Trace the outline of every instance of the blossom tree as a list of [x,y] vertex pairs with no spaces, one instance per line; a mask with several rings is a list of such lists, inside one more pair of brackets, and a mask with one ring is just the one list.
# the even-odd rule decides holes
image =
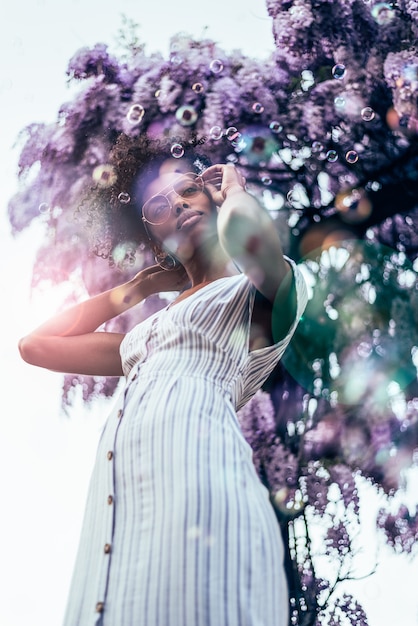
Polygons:
[[[273,217],[286,252],[300,263],[311,291],[308,307],[283,361],[260,392],[239,412],[243,431],[254,451],[254,464],[269,492],[285,542],[291,624],[367,624],[367,616],[353,597],[339,594],[338,583],[356,576],[356,554],[359,544],[359,482],[367,479],[387,500],[376,521],[393,550],[415,555],[418,535],[418,515],[401,501],[418,444],[418,279],[418,142],[418,2],[406,0],[391,3],[368,0],[266,0],[276,46],[270,58],[262,60],[245,57],[238,51],[227,53],[209,39],[196,40],[182,33],[172,37],[169,56],[148,55],[137,35],[137,25],[125,17],[114,53],[104,44],[79,50],[69,62],[68,79],[79,87],[70,101],[61,106],[55,124],[33,124],[22,131],[19,167],[20,188],[9,204],[10,223],[15,234],[37,220],[45,224],[45,235],[38,252],[33,275],[33,287],[69,282],[73,300],[101,291],[126,279],[150,261],[145,249],[137,249],[128,238],[104,250],[82,208],[86,190],[92,187],[106,189],[118,186],[110,154],[120,134],[165,145],[168,152],[180,160],[190,147],[213,162],[233,162],[244,171],[249,190],[260,198]],[[71,404],[73,392],[81,387],[85,400],[115,392],[115,379],[64,377],[63,404]],[[157,295],[142,305],[141,318],[165,304]],[[134,325],[130,312],[111,323],[122,331]],[[119,190],[120,210],[130,202],[128,190]]]

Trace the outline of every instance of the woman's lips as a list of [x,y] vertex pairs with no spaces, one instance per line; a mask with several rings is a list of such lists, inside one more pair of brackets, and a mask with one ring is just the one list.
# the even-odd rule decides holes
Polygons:
[[177,225],[177,229],[182,229],[182,228],[191,226],[197,222],[202,217],[202,212],[190,211],[182,213],[178,220]]

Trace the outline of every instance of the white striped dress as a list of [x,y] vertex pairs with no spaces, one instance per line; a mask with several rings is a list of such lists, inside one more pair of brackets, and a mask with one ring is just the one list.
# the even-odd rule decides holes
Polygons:
[[126,335],[120,348],[127,383],[102,433],[89,490],[80,544],[64,624],[70,626],[287,626],[287,591],[283,566],[283,548],[278,524],[265,487],[261,484],[252,462],[252,451],[241,432],[236,412],[259,388],[283,354],[306,304],[306,287],[299,271],[292,262],[298,298],[297,316],[286,338],[273,346],[249,352],[249,332],[255,289],[244,274],[216,280],[182,301],[151,316]]

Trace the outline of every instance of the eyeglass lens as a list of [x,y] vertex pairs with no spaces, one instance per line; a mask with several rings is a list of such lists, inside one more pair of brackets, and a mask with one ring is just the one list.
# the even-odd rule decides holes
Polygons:
[[[148,200],[143,206],[142,210],[143,216],[147,222],[156,225],[164,223],[168,219],[171,212],[172,206],[166,195],[158,194]],[[201,192],[203,188],[203,183],[200,176],[193,174],[183,176],[173,183],[172,190],[179,196],[186,199],[194,196]]]

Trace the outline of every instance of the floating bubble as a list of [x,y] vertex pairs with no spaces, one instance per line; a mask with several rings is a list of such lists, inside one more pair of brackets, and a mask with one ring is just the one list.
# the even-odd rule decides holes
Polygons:
[[213,59],[215,60],[212,60],[209,66],[210,69],[212,73],[217,74],[221,73],[224,68],[222,61],[218,59]]
[[344,107],[346,103],[345,98],[342,96],[336,96],[334,99],[334,104],[336,108],[344,108]]
[[323,144],[322,143],[318,141],[314,141],[312,144],[312,152],[315,153],[316,153],[320,152],[323,148]]
[[240,152],[246,148],[247,146],[247,142],[244,136],[238,131],[237,132],[231,135],[229,139],[231,143],[231,145],[235,148],[236,152]]
[[135,125],[139,124],[142,120],[145,112],[145,110],[143,106],[139,104],[135,104],[130,107],[130,108],[127,114],[127,119],[130,124]]
[[335,79],[342,80],[346,75],[346,69],[345,65],[341,64],[336,64],[332,69],[332,74]]
[[261,180],[262,184],[266,186],[270,186],[272,184],[272,180],[270,176],[267,174],[262,174],[261,176]]
[[326,153],[326,157],[329,162],[336,162],[338,159],[338,154],[336,150],[332,150],[332,149]]
[[177,109],[175,116],[177,121],[183,126],[192,126],[197,121],[198,115],[197,111],[193,106],[189,105],[183,105]]
[[41,204],[40,202],[38,209],[40,213],[45,214],[49,213],[51,210],[51,209],[50,205],[46,202],[42,202]]
[[118,199],[121,204],[127,204],[129,203],[131,199],[129,193],[125,192],[121,192],[118,196]]
[[184,154],[184,149],[182,145],[178,143],[176,143],[172,145],[170,150],[171,154],[174,158],[181,158]]
[[204,89],[204,87],[202,83],[198,82],[192,85],[192,90],[196,93],[203,93]]
[[236,127],[233,126],[226,128],[225,135],[230,142],[234,141],[240,137],[241,135]]
[[112,186],[117,180],[117,176],[115,171],[113,167],[109,164],[102,164],[104,165],[99,165],[94,168],[92,175],[93,180],[101,187],[105,187],[104,188]]
[[368,122],[373,120],[375,117],[375,112],[371,107],[367,106],[368,107],[364,107],[361,111],[361,116],[363,120]]
[[286,196],[289,203],[293,206],[295,205],[299,206],[300,198],[298,193],[297,190],[290,190],[287,194],[287,196]]
[[270,130],[274,133],[279,133],[283,130],[283,126],[277,121],[272,121],[269,126]]
[[344,190],[337,194],[335,201],[335,207],[340,213],[342,220],[347,223],[358,223],[367,219],[370,215],[372,211],[372,205],[364,189],[354,188],[350,190]]
[[170,55],[170,62],[174,65],[181,65],[181,64],[183,60],[181,56],[175,53]]
[[371,355],[373,351],[373,347],[372,346],[369,342],[363,341],[358,344],[357,348],[357,352],[359,356],[363,358],[367,358]]
[[354,150],[349,150],[346,154],[345,156],[346,160],[349,164],[354,164],[358,161],[359,157],[358,153]]
[[215,125],[210,129],[209,134],[211,138],[217,140],[221,138],[223,134],[223,130],[220,125]]
[[115,248],[113,248],[111,257],[113,262],[119,267],[123,268],[135,265],[135,247],[132,243],[128,242],[124,242],[116,245]]
[[252,111],[257,114],[259,114],[263,113],[264,109],[264,106],[259,102],[255,102],[252,106]]
[[379,26],[384,26],[390,23],[395,16],[395,12],[393,6],[389,3],[381,2],[374,5],[371,11],[371,14]]

